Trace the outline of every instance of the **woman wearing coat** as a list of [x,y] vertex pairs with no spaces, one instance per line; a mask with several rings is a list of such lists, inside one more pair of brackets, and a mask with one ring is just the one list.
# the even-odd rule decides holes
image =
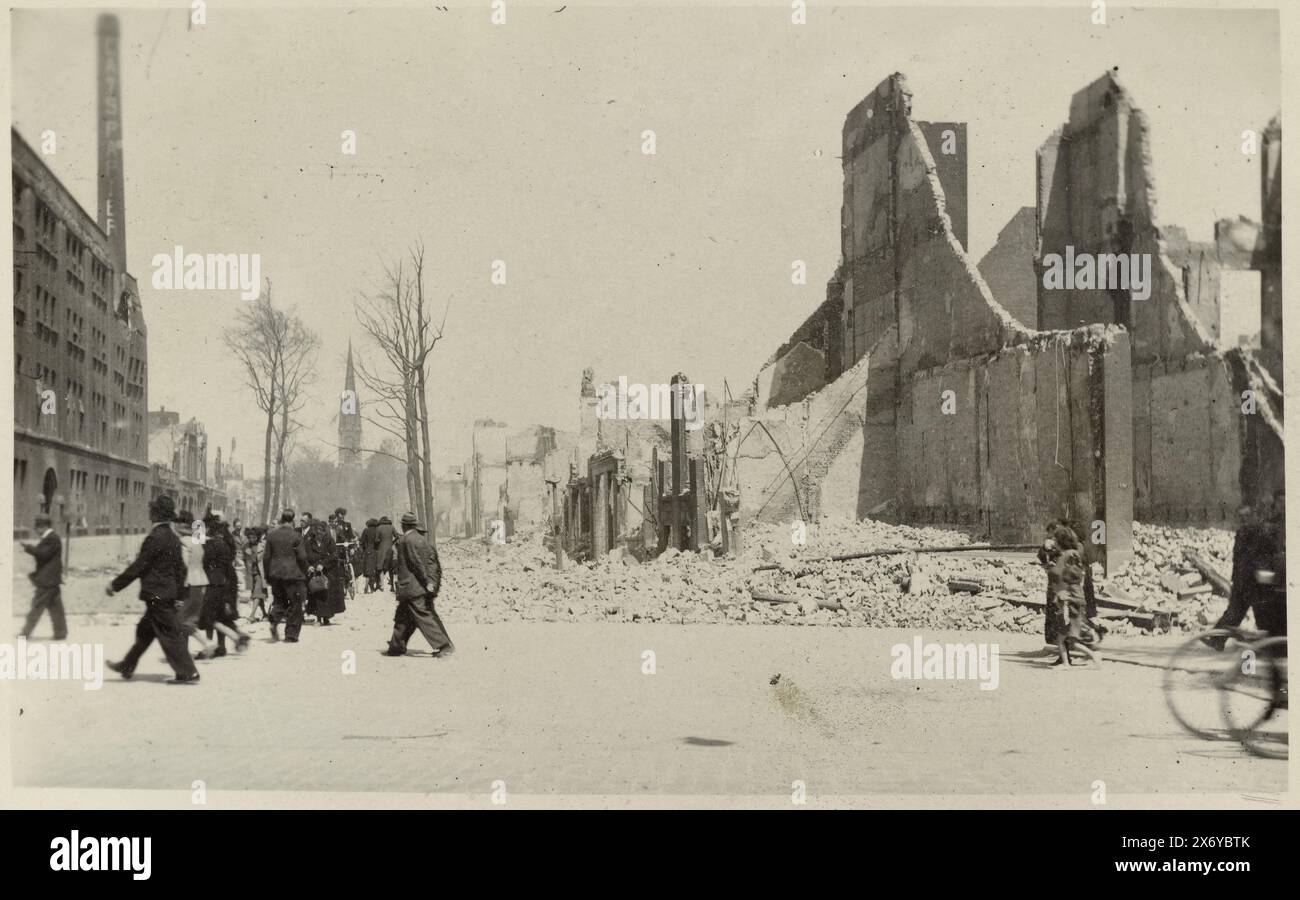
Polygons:
[[[345,571],[340,563],[340,551],[345,548],[338,547],[333,529],[323,520],[311,519],[303,531],[303,543],[308,566],[307,577],[307,614],[316,616],[319,625],[328,626],[332,617],[345,611]],[[312,590],[323,578],[323,583],[318,589]]]
[[217,648],[213,656],[226,656],[225,640],[229,636],[235,643],[236,650],[242,652],[250,643],[250,636],[239,630],[236,624],[237,604],[236,543],[229,529],[217,514],[209,514],[205,519],[207,538],[203,545],[203,567],[209,582],[197,626],[210,634],[215,630],[217,637]]
[[[199,627],[204,605],[208,583],[207,575],[203,565],[204,549],[207,537],[205,532],[198,540],[193,527],[195,523],[190,510],[180,510],[175,516],[173,527],[181,542],[187,570],[186,583],[179,608],[178,618],[182,632],[199,643],[203,649],[193,657],[198,660],[210,659],[214,655],[212,646],[204,637]],[[207,532],[202,523],[197,524]]]
[[250,605],[249,622],[254,623],[268,616],[266,605],[267,591],[263,573],[263,559],[265,547],[265,529],[250,528],[247,545],[247,554],[249,562]]

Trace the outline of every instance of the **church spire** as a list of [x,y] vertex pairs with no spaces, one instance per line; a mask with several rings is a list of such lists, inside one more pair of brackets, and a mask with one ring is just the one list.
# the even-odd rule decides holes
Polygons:
[[357,392],[351,342],[349,338],[344,387],[340,396],[339,433],[339,465],[344,468],[361,466],[361,425],[360,404]]
[[344,389],[355,392],[355,377],[351,342],[349,338]]

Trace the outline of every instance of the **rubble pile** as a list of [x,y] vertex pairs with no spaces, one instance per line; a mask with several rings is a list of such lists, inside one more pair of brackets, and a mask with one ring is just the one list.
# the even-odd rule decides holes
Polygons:
[[[972,538],[954,530],[890,525],[870,520],[807,526],[806,542],[799,546],[790,527],[753,524],[745,533],[746,551],[733,560],[672,550],[644,562],[626,551],[612,553],[597,563],[570,564],[557,571],[553,552],[535,535],[519,535],[504,547],[460,540],[442,544],[446,585],[441,603],[450,614],[469,615],[479,622],[592,620],[683,623],[777,623],[896,627],[1036,629],[1041,612],[1013,607],[991,597],[952,592],[948,583],[951,578],[977,579],[987,592],[1044,594],[1045,578],[1036,565],[993,558],[924,557],[909,554],[827,563],[825,557],[871,549],[967,545]],[[783,602],[756,600],[754,594],[781,597]],[[759,565],[780,565],[778,570],[753,572]]]
[[[1172,613],[1172,628],[1183,631],[1198,631],[1212,625],[1222,613],[1226,605],[1226,598],[1215,593],[1186,555],[1191,551],[1226,579],[1231,580],[1234,534],[1230,529],[1177,527],[1133,523],[1133,561],[1113,574],[1106,585],[1107,594],[1136,600],[1145,609],[1158,609]],[[1129,629],[1119,628],[1120,634]]]
[[[477,541],[451,541],[442,543],[445,585],[440,603],[448,613],[481,622],[606,620],[620,622],[798,624],[1040,632],[1047,579],[1030,552],[971,551],[924,554],[909,552],[838,561],[827,557],[897,548],[964,546],[976,541],[957,530],[847,520],[807,527],[806,542],[798,545],[792,528],[753,523],[745,532],[745,552],[732,559],[670,550],[657,558],[642,561],[623,548],[594,563],[572,563],[557,570],[554,553],[538,535],[515,535],[507,545],[492,545]],[[1096,568],[1098,595],[1126,608],[1102,610],[1108,626],[1116,634],[1153,630],[1152,611],[1173,612],[1173,626],[1194,631],[1218,615],[1226,601],[1212,594],[1183,553],[1187,547],[1229,577],[1232,533],[1214,529],[1181,529],[1135,524],[1135,560],[1107,581]]]

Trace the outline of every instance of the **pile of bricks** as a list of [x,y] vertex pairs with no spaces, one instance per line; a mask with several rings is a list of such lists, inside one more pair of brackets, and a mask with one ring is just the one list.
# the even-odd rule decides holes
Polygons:
[[[441,544],[446,584],[439,605],[449,614],[482,622],[523,621],[584,621],[828,625],[1039,633],[1047,578],[1030,553],[903,553],[832,562],[827,557],[869,550],[971,544],[971,538],[954,530],[847,521],[807,526],[805,537],[796,526],[752,524],[747,532],[744,553],[735,558],[669,550],[656,559],[642,560],[620,549],[597,561],[556,568],[555,557],[539,536],[519,535],[504,547],[459,540]],[[1179,529],[1135,526],[1135,561],[1108,581],[1098,571],[1098,590],[1148,609],[1173,610],[1176,625],[1188,630],[1219,614],[1225,601],[1193,583],[1195,570],[1183,557],[1183,547],[1193,546],[1228,576],[1232,533],[1206,529]],[[1140,633],[1151,629],[1141,617],[1108,621],[1115,633]]]

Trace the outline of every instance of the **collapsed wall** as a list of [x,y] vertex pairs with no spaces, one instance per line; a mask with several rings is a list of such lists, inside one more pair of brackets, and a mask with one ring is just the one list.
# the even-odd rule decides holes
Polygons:
[[[1177,523],[1227,522],[1240,502],[1252,502],[1282,485],[1281,392],[1251,350],[1225,347],[1218,342],[1219,280],[1222,269],[1249,267],[1238,244],[1249,224],[1219,223],[1213,256],[1188,245],[1180,229],[1166,235],[1158,223],[1148,121],[1111,71],[1073,95],[1068,122],[1050,137],[1038,153],[1038,252],[1035,264],[1040,328],[1070,328],[1094,322],[1122,326],[1132,335],[1134,511],[1143,520]],[[1134,295],[1130,285],[1048,286],[1044,278],[1052,259],[1134,254],[1149,261],[1149,296]],[[1271,342],[1270,316],[1280,332],[1280,290],[1276,313],[1269,308],[1268,250],[1257,247],[1251,256],[1264,259],[1264,341]],[[1276,166],[1270,169],[1268,147],[1280,144],[1280,129],[1270,129],[1265,141],[1265,225],[1260,239],[1268,241],[1269,184],[1277,185]],[[1274,250],[1280,243],[1280,227],[1271,234]]]
[[1036,277],[1034,267],[1037,244],[1037,210],[1033,207],[1021,207],[1000,231],[996,242],[979,262],[979,272],[1000,304],[1019,321],[1031,329],[1038,329]]
[[[1001,539],[1029,539],[1053,516],[1106,521],[1110,550],[1123,556],[1131,523],[1131,450],[1129,346],[1123,331],[1087,328],[1048,336],[1027,328],[997,302],[958,239],[947,202],[945,179],[960,187],[964,231],[966,130],[912,121],[911,96],[902,75],[890,76],[848,114],[843,131],[844,198],[841,219],[841,264],[829,284],[825,301],[759,374],[753,423],[744,423],[737,455],[743,510],[766,521],[843,511],[860,517],[890,511],[909,520],[967,523]],[[927,132],[945,156],[960,157],[937,166]]]

